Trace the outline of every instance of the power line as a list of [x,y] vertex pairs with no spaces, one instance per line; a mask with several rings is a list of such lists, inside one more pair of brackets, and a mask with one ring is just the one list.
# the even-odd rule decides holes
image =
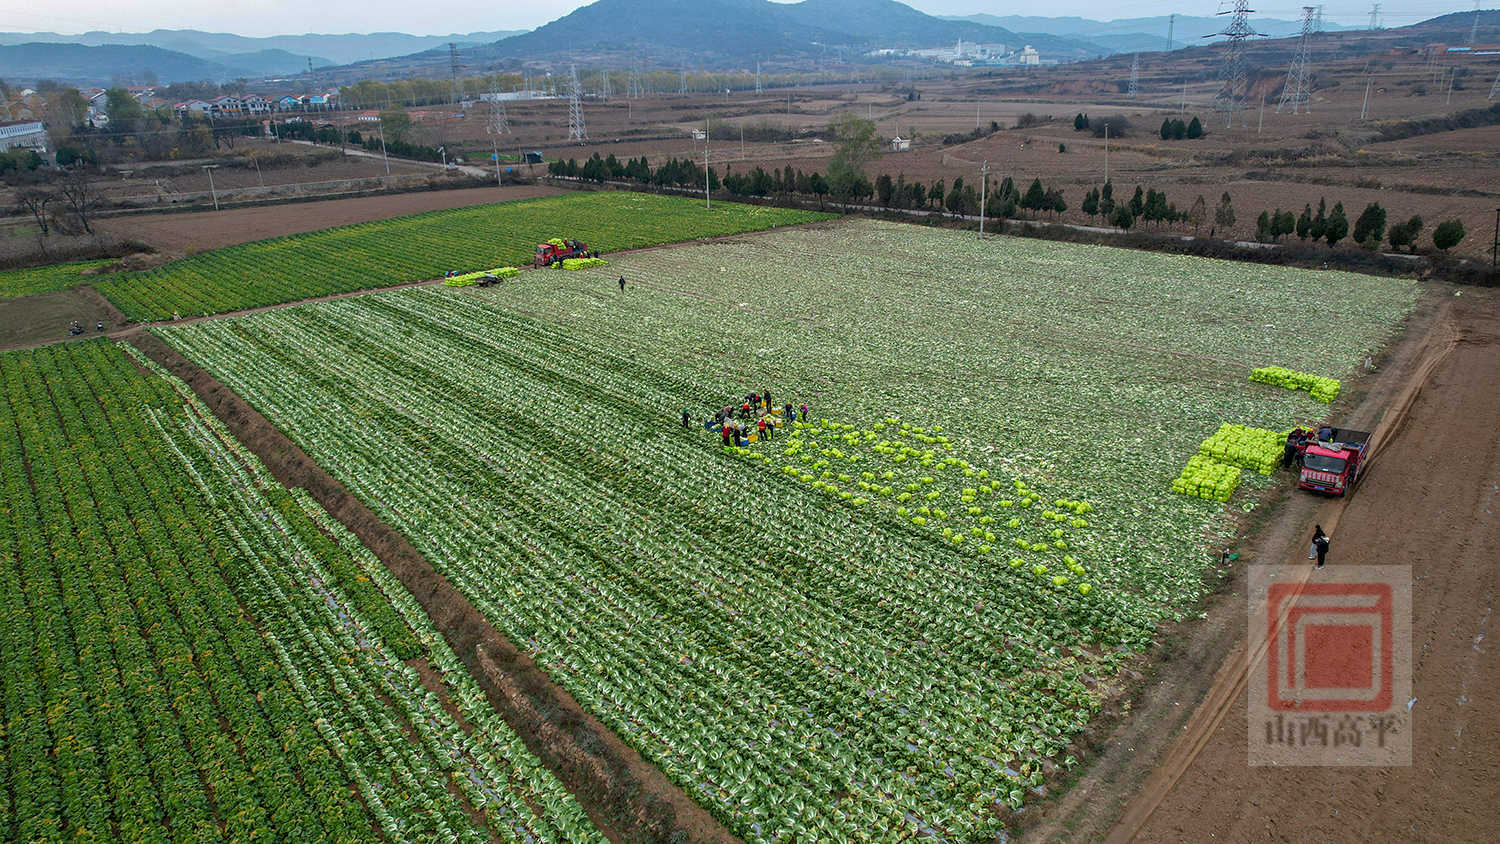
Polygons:
[[1169,17],[1169,25],[1167,39],[1167,51],[1172,51],[1174,47],[1175,14],[1171,14]]
[[1316,6],[1304,6],[1302,27],[1298,47],[1291,62],[1276,111],[1280,114],[1289,104],[1293,114],[1297,114],[1299,109],[1305,107],[1310,114],[1309,73],[1308,65],[1310,40],[1315,20]]
[[1471,44],[1475,43],[1477,39],[1477,31],[1480,19],[1480,0],[1475,0],[1474,5],[1474,13],[1470,31],[1466,43]]
[[1139,54],[1134,54],[1132,60],[1128,85],[1127,96],[1132,98],[1137,95],[1139,88],[1138,80],[1139,78]]
[[1488,101],[1493,101],[1500,97],[1500,73],[1497,73],[1488,97]]
[[1370,13],[1370,17],[1368,29],[1373,30],[1379,29],[1379,16],[1382,4],[1377,2],[1373,4]]

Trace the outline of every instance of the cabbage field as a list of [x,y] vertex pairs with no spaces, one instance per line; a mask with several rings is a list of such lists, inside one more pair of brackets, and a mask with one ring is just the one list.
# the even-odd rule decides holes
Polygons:
[[[0,759],[0,840],[14,841],[91,840],[403,841],[602,840],[577,803],[504,722],[410,595],[371,553],[306,495],[280,486],[179,381],[102,340],[0,355],[0,630],[4,653],[4,755]],[[445,690],[446,702],[425,685],[415,666],[424,661]]]
[[[613,256],[608,269],[525,273],[494,289],[420,287],[158,330],[158,334],[250,402],[411,542],[501,630],[592,712],[740,836],[753,840],[861,840],[923,835],[958,841],[993,834],[1048,785],[1047,773],[1076,763],[1078,735],[1121,684],[1120,665],[1151,645],[1158,622],[1181,617],[1208,588],[1209,538],[1231,530],[1226,514],[1251,506],[1269,480],[1250,470],[1228,504],[1171,490],[1184,465],[1225,423],[1275,431],[1323,417],[1329,408],[1305,392],[1249,381],[1251,370],[1268,365],[1340,379],[1392,336],[1418,297],[1415,283],[1003,238],[865,221]],[[771,440],[727,449],[699,423],[716,409],[761,389],[810,411],[807,425],[782,426]],[[1226,434],[1205,449],[1260,464]]]
[[221,313],[363,289],[376,288],[440,277],[449,270],[467,272],[508,265],[530,265],[536,243],[558,237],[576,238],[606,252],[830,219],[832,214],[719,202],[711,210],[690,199],[625,192],[598,192],[442,210],[245,243],[182,258],[150,271],[112,275],[95,286],[131,320],[142,321]]

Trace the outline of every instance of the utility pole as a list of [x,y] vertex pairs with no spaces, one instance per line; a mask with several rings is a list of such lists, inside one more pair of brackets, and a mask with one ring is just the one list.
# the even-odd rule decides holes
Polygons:
[[390,169],[385,140],[383,136],[383,124],[377,124],[378,131],[381,142],[382,156],[385,166],[386,176],[390,177]]
[[763,93],[760,62],[757,61],[756,66],[755,89],[755,94],[760,97]]
[[1379,15],[1382,3],[1373,3],[1370,13],[1369,25],[1368,29],[1373,31],[1379,28]]
[[978,234],[980,240],[983,240],[987,192],[987,186],[988,164],[986,159],[982,165],[981,169],[982,183],[980,216]]
[[1492,270],[1497,266],[1497,260],[1500,260],[1500,208],[1496,208],[1496,225],[1493,245],[1492,246]]
[[1179,118],[1185,117],[1185,107],[1187,91],[1187,81],[1183,80],[1182,86],[1181,99],[1179,113]]
[[981,103],[976,102],[976,130],[982,129],[980,112]]
[[1499,97],[1500,97],[1500,73],[1498,71],[1487,99],[1488,101],[1492,101]]
[[1360,119],[1363,120],[1366,118],[1369,98],[1372,80],[1372,76],[1367,74],[1367,81],[1361,112]]
[[1169,17],[1169,26],[1167,38],[1167,51],[1172,51],[1174,47],[1175,14],[1171,14]]
[[219,166],[211,164],[209,165],[203,165],[203,169],[207,172],[210,183],[211,194],[215,211],[219,211],[219,204],[217,200],[216,190],[214,186],[212,171]]
[[1479,25],[1480,15],[1480,0],[1475,0],[1474,5],[1474,13],[1470,31],[1466,43],[1473,44],[1477,39],[1477,30]]
[[1451,105],[1451,98],[1455,75],[1456,77],[1456,67],[1450,67],[1449,78],[1445,103],[1445,106]]
[[1108,165],[1109,151],[1109,125],[1106,121],[1104,136],[1105,141],[1104,154],[1104,182],[1109,183],[1109,169]]
[[1265,101],[1265,97],[1263,93],[1260,102],[1257,131],[1257,135],[1261,134],[1263,128],[1263,124]]
[[711,209],[710,172],[710,160],[709,149],[711,130],[711,123],[709,119],[705,119],[705,135],[704,139],[705,145],[705,209]]

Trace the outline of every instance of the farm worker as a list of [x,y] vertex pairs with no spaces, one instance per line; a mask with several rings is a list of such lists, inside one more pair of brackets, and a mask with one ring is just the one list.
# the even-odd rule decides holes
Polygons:
[[1319,429],[1318,436],[1318,442],[1332,442],[1334,438],[1334,431],[1335,429],[1330,426],[1324,426]]
[[682,412],[682,425],[684,429],[690,428],[690,412],[685,409]]
[[626,285],[626,281],[622,274],[619,278],[618,283],[620,291],[623,293]]
[[767,427],[767,423],[765,417],[761,417],[758,421],[757,425],[760,439],[764,440],[768,438]]
[[1290,467],[1293,463],[1303,439],[1304,433],[1299,429],[1295,429],[1288,433],[1284,447],[1282,462],[1282,468]]
[[742,405],[741,412],[744,418],[748,419],[750,415],[751,406],[748,401]]
[[1330,544],[1330,538],[1326,535],[1320,535],[1314,541],[1314,545],[1316,549],[1317,563],[1315,567],[1321,569],[1325,564],[1325,560]]
[[801,420],[802,422],[806,422],[807,415],[808,411],[808,406],[804,403],[800,406]]
[[178,311],[174,310],[172,318],[175,321],[180,319],[180,315]]
[[1314,559],[1317,551],[1317,544],[1319,539],[1325,536],[1320,524],[1315,526],[1315,531],[1310,544],[1309,550],[1308,559]]
[[772,404],[772,398],[771,391],[768,389],[763,392],[763,401],[765,406],[769,409]]
[[721,428],[721,437],[723,446],[728,447],[731,443],[731,438],[733,431],[732,426],[726,422]]
[[792,422],[792,402],[787,402],[785,407],[782,408],[781,420],[784,422]]

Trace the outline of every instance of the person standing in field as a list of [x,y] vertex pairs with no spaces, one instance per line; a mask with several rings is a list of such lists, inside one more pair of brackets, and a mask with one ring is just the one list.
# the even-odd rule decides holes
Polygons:
[[804,402],[800,407],[801,421],[805,423],[807,419],[808,407]]
[[619,289],[622,294],[625,291],[626,281],[623,275],[619,277],[618,282]]
[[730,423],[726,420],[720,428],[722,443],[724,447],[728,447],[731,443],[732,427]]
[[771,391],[767,388],[762,395],[764,406],[769,410],[772,406],[772,396]]
[[1315,568],[1322,569],[1325,564],[1325,560],[1330,544],[1330,538],[1326,535],[1321,533],[1314,539],[1313,544],[1316,551],[1317,562]]
[[758,420],[757,424],[759,439],[763,441],[768,439],[766,418],[763,416]]
[[783,420],[784,424],[789,424],[794,421],[795,417],[794,410],[792,404],[788,402],[784,406]]
[[685,409],[682,412],[682,427],[686,429],[690,427],[690,412]]

